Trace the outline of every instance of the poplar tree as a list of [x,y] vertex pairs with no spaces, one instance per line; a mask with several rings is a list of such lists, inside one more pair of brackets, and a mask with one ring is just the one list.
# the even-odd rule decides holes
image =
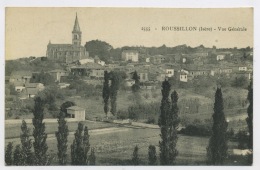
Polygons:
[[178,154],[178,152],[176,148],[178,138],[177,134],[177,130],[180,120],[178,116],[179,109],[177,105],[178,99],[178,95],[176,91],[173,91],[171,95],[171,103],[172,101],[171,111],[169,115],[169,123],[170,127],[169,132],[169,164],[173,165],[174,163],[175,165],[175,161]]
[[[248,143],[248,148],[252,150],[253,152],[253,80],[251,80],[250,85],[248,87],[248,94],[247,98],[249,102],[249,105],[247,109],[248,116],[246,120],[248,125],[249,134]],[[251,155],[248,155],[248,159],[247,160],[250,165],[253,163],[253,154],[249,154]]]
[[137,145],[136,145],[134,149],[132,160],[133,165],[139,165],[140,164],[140,160],[138,155],[138,151],[139,149]]
[[91,148],[91,153],[89,157],[89,165],[95,165],[96,163],[95,149],[93,148]]
[[78,128],[75,133],[75,135],[74,133],[75,138],[71,146],[71,164],[74,165],[87,165],[87,155],[90,148],[89,139],[88,129],[86,125],[83,133],[83,129],[84,127],[82,123],[80,123],[78,124]]
[[21,143],[21,147],[22,157],[21,156],[22,164],[25,165],[33,165],[34,163],[34,161],[32,149],[32,141],[29,136],[30,136],[30,130],[27,126],[27,124],[24,119],[22,122],[21,129],[22,132],[20,136]]
[[161,93],[162,91],[162,97],[160,109],[161,112],[159,117],[158,124],[160,128],[161,132],[160,137],[161,135],[161,141],[159,141],[160,153],[160,164],[163,165],[170,165],[170,157],[169,138],[169,126],[170,128],[169,121],[169,113],[171,110],[171,105],[169,100],[169,96],[171,88],[171,86],[168,81],[165,80],[162,84],[162,88]]
[[20,165],[24,165],[23,162],[23,158],[21,157],[23,157],[22,153],[22,149],[21,149],[20,145],[16,145],[13,156],[13,164],[17,166]]
[[107,118],[107,114],[109,110],[109,98],[110,94],[109,79],[109,73],[106,71],[104,71],[104,77],[103,90],[102,94],[104,103],[104,111],[106,115]]
[[248,116],[246,120],[248,125],[249,132],[249,136],[248,147],[249,149],[253,149],[253,82],[251,79],[250,85],[248,87],[248,93],[247,100],[249,101],[249,105],[247,109]]
[[137,93],[140,89],[140,79],[139,81],[140,78],[137,73],[136,70],[133,74],[132,80],[133,79],[135,81],[135,85],[134,83],[131,88],[132,88],[133,93]]
[[67,145],[69,132],[67,122],[65,119],[65,113],[61,111],[60,112],[58,116],[58,130],[55,134],[57,139],[58,157],[60,166],[61,165],[66,165],[67,161]]
[[45,123],[43,123],[44,113],[44,106],[45,102],[39,96],[34,99],[35,103],[33,113],[34,117],[32,120],[34,128],[33,131],[34,143],[33,141],[35,160],[35,165],[44,165],[49,164],[48,157],[47,153],[48,147],[46,143],[47,135],[45,132]]
[[13,153],[12,154],[13,147],[13,143],[11,142],[10,141],[5,149],[5,161],[6,165],[12,165],[13,163],[12,155]]
[[117,95],[119,88],[120,79],[118,75],[114,72],[110,72],[111,78],[110,94],[111,108],[111,110],[110,110],[113,115],[116,115],[117,107],[116,99],[117,101]]
[[212,135],[209,141],[209,144],[207,148],[207,155],[208,161],[207,163],[211,165],[223,165],[224,161],[227,157],[227,149],[228,151],[227,142],[227,129],[228,125],[225,118],[223,103],[223,99],[222,95],[221,88],[217,88],[215,95],[214,111],[213,116],[213,120]]
[[157,163],[156,148],[154,145],[149,145],[148,152],[148,164],[151,165],[156,165]]

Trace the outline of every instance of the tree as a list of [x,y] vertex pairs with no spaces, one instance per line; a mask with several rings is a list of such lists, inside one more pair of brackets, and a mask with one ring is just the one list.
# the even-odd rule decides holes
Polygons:
[[117,107],[116,99],[117,101],[117,95],[119,88],[120,83],[120,79],[119,75],[115,72],[110,72],[111,78],[110,94],[111,108],[111,110],[110,110],[113,115],[117,114],[116,113]]
[[32,149],[32,142],[30,138],[29,139],[30,133],[30,131],[28,127],[27,128],[27,124],[24,119],[22,122],[21,129],[22,132],[20,136],[21,144],[21,157],[22,165],[33,165],[34,163],[34,161]]
[[67,108],[72,107],[70,106],[75,106],[76,105],[75,102],[69,101],[67,101],[63,103],[60,107],[60,112],[61,112],[65,113],[65,117],[67,117]]
[[178,116],[179,109],[177,105],[178,99],[178,95],[176,91],[174,91],[173,93],[172,91],[171,98],[172,104],[171,109],[171,113],[169,115],[169,127],[170,125],[169,134],[169,163],[171,164],[175,164],[175,160],[178,154],[178,152],[176,148],[178,138],[177,133],[178,133],[177,130],[180,120]]
[[87,51],[88,51],[90,56],[97,56],[95,55],[99,56],[100,59],[106,62],[109,60],[110,56],[110,50],[114,48],[111,45],[104,41],[96,40],[91,40],[93,41],[86,42],[85,47]]
[[235,79],[231,82],[233,83],[231,83],[233,87],[237,87],[238,89],[238,87],[242,88],[246,88],[248,84],[248,79],[244,76],[238,76],[240,77],[235,77]]
[[67,145],[69,132],[67,123],[65,119],[65,113],[61,111],[59,114],[58,119],[58,130],[55,134],[57,139],[58,154],[59,162],[60,165],[66,165],[67,161]]
[[13,147],[13,143],[11,142],[10,141],[5,149],[5,161],[6,165],[12,165],[13,164],[12,153]]
[[207,148],[207,152],[208,164],[215,165],[222,165],[227,156],[227,149],[228,151],[227,142],[227,129],[228,125],[226,121],[224,112],[223,99],[222,95],[221,88],[217,88],[215,95],[214,112],[212,117],[213,117],[212,135],[209,141],[209,144]]
[[140,160],[138,155],[138,151],[139,149],[137,145],[136,145],[134,149],[132,160],[133,165],[139,165],[140,164]]
[[33,112],[34,117],[32,120],[34,128],[33,130],[34,144],[33,142],[35,157],[35,164],[38,165],[44,165],[49,164],[48,157],[47,153],[48,147],[46,143],[47,135],[45,132],[45,123],[43,123],[44,113],[44,106],[45,102],[39,97],[37,96],[34,101],[35,101],[35,104]]
[[91,153],[89,157],[89,165],[95,165],[96,160],[95,153],[95,149],[93,148],[91,148]]
[[249,102],[249,105],[247,110],[248,116],[246,120],[248,125],[249,132],[249,136],[248,147],[251,149],[253,149],[253,80],[251,80],[250,85],[248,87],[248,94],[247,98]]
[[159,117],[158,124],[160,128],[161,132],[160,137],[161,135],[161,141],[159,141],[160,153],[160,161],[161,165],[168,165],[170,164],[169,155],[170,155],[169,148],[169,127],[170,127],[168,119],[169,117],[169,113],[171,110],[170,106],[169,95],[171,88],[171,86],[168,81],[165,80],[162,84],[162,91],[161,89],[162,95],[161,105],[160,108],[161,112]]
[[78,128],[75,133],[75,135],[74,133],[75,138],[71,146],[71,164],[74,165],[86,165],[87,163],[87,155],[90,148],[89,139],[88,129],[87,126],[85,126],[84,133],[83,135],[83,129],[84,127],[82,123],[80,123],[78,124]]
[[23,154],[22,156],[22,150],[20,146],[21,145],[16,145],[14,152],[13,159],[13,164],[16,165],[24,165],[23,162],[22,158]]
[[149,145],[148,154],[148,160],[149,158],[148,164],[151,165],[156,165],[157,163],[156,148],[154,145]]
[[104,111],[107,117],[107,114],[109,110],[109,98],[110,94],[109,79],[109,74],[106,70],[104,73],[104,77],[103,90],[102,94],[104,103]]
[[140,89],[140,78],[137,73],[136,70],[133,74],[133,77],[132,78],[135,82],[136,83],[132,85],[132,91],[135,93],[139,91]]
[[46,73],[42,70],[40,73],[35,76],[35,78],[30,80],[31,83],[41,83],[45,85],[46,87],[46,85],[50,85],[55,83],[55,79],[48,73]]

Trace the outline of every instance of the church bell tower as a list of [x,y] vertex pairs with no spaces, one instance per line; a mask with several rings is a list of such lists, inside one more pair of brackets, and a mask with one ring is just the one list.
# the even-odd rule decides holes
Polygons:
[[77,12],[76,15],[76,16],[74,25],[72,33],[72,43],[73,45],[77,45],[80,46],[81,44],[81,34],[82,32],[80,30],[79,24],[77,16]]

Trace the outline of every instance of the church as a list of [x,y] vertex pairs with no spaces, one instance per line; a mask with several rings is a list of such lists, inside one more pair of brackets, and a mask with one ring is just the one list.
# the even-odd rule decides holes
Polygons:
[[89,57],[89,53],[86,51],[85,47],[81,45],[81,41],[82,37],[81,38],[82,33],[80,30],[77,14],[76,15],[75,21],[72,33],[72,44],[52,44],[50,41],[49,44],[47,46],[46,56],[48,59],[57,61],[65,63],[72,63],[79,60],[88,58]]

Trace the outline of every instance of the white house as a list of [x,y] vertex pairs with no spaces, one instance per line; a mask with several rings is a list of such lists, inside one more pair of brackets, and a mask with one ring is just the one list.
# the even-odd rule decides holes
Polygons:
[[224,60],[225,56],[226,55],[217,55],[217,61]]
[[181,72],[180,77],[180,81],[183,82],[188,82],[188,77],[187,73],[183,72]]
[[168,77],[173,77],[174,75],[174,69],[166,69],[167,78]]
[[14,83],[14,85],[15,91],[19,93],[23,91],[24,88],[25,90],[25,86],[24,83],[21,82],[18,82]]
[[87,59],[83,59],[79,60],[79,63],[82,65],[88,63],[94,63],[94,59],[92,58],[85,58]]
[[67,112],[70,118],[73,118],[79,121],[84,121],[85,119],[85,109],[77,106],[72,106],[68,108],[67,107]]
[[239,71],[247,71],[247,67],[245,66],[239,66]]
[[105,64],[105,62],[101,60],[98,60],[97,63],[98,64],[102,66],[106,65]]
[[126,61],[138,62],[138,58],[139,54],[138,51],[134,50],[124,50],[122,53],[122,58],[125,62]]
[[149,58],[145,58],[147,59],[144,61],[149,62],[150,62],[150,57],[147,57]]

